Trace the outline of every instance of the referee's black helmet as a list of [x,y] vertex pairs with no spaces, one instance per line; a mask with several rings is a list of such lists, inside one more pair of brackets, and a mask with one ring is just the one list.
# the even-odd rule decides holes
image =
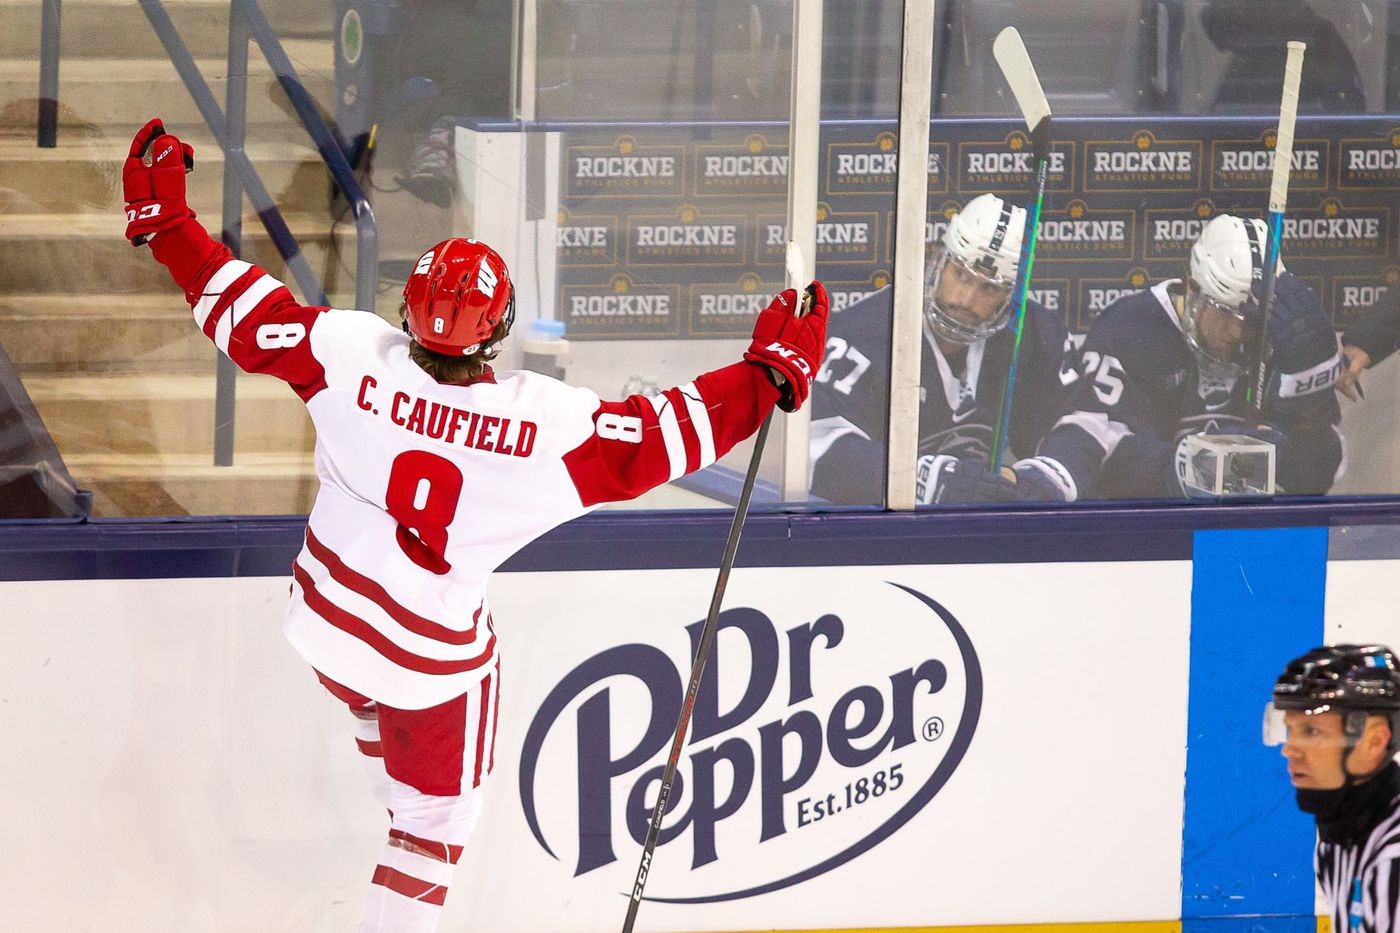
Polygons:
[[1388,716],[1391,726],[1391,751],[1400,750],[1400,661],[1389,647],[1377,644],[1339,644],[1315,648],[1289,662],[1273,687],[1272,704],[1277,709],[1315,712],[1334,711],[1344,714],[1348,733],[1359,733],[1365,718],[1345,716],[1350,712]]

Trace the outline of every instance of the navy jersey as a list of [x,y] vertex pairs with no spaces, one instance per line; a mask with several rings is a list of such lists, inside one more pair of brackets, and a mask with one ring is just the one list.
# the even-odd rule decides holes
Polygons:
[[[830,318],[825,360],[812,387],[812,493],[835,503],[874,504],[883,500],[888,412],[892,290],[886,286]],[[986,340],[969,345],[960,359],[949,360],[927,336],[923,345],[918,453],[989,459],[1015,336],[1009,327]],[[1070,388],[1077,378],[1066,330],[1056,315],[1032,301],[1027,306],[1008,439],[1011,454],[1005,461],[1032,455],[1041,439],[1071,401]]]
[[[1060,461],[1071,473],[1082,498],[1181,498],[1174,462],[1176,445],[1187,433],[1229,433],[1231,427],[1257,423],[1246,400],[1248,370],[1239,376],[1214,378],[1200,370],[1174,309],[1173,294],[1181,282],[1174,279],[1119,299],[1104,310],[1089,332],[1079,352],[1080,381],[1076,390],[1075,410],[1061,419],[1041,445],[1040,453]],[[1262,419],[1286,433],[1289,445],[1277,455],[1278,484],[1283,492],[1323,494],[1336,479],[1342,459],[1341,437],[1334,427],[1340,413],[1330,386],[1320,407],[1325,416],[1302,423],[1274,414],[1266,404]]]

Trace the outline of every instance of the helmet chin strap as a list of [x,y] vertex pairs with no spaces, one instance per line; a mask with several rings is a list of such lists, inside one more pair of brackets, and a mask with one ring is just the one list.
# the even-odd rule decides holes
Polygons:
[[1344,733],[1346,737],[1346,742],[1341,763],[1345,779],[1344,787],[1351,787],[1369,780],[1385,768],[1392,759],[1394,755],[1386,755],[1374,769],[1363,774],[1354,774],[1349,770],[1347,762],[1351,754],[1365,733],[1366,724],[1369,716],[1374,714],[1358,711],[1350,711],[1346,714],[1348,718],[1355,715],[1360,717],[1360,728],[1355,730],[1347,728],[1344,720]]
[[1373,770],[1365,774],[1354,774],[1347,768],[1347,760],[1357,741],[1349,737],[1341,762],[1345,781],[1341,787],[1325,790],[1296,789],[1295,794],[1296,801],[1300,810],[1315,817],[1320,835],[1324,841],[1335,842],[1345,839],[1349,819],[1353,819],[1358,801],[1364,799],[1371,787],[1370,782],[1383,772],[1391,759],[1387,757]]
[[1348,769],[1347,760],[1355,746],[1354,742],[1347,746],[1341,762],[1345,781],[1343,788],[1355,786],[1371,779],[1383,769],[1390,759],[1385,759],[1375,768],[1364,774],[1354,774]]

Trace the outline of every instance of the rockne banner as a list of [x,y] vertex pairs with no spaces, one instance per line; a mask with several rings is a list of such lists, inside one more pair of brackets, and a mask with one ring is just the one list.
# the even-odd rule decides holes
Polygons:
[[[747,336],[753,319],[782,283],[789,157],[786,125],[726,126],[612,125],[564,132],[557,234],[558,306],[571,340]],[[1044,305],[1061,313],[1071,332],[1082,332],[1115,297],[1181,273],[1193,239],[1205,221],[1220,211],[1263,217],[1272,170],[1276,123],[1266,118],[1156,118],[1058,119],[1031,293]],[[1282,258],[1287,266],[1317,289],[1339,329],[1400,279],[1395,192],[1400,185],[1400,115],[1298,119]],[[821,133],[816,267],[838,310],[892,280],[897,133],[892,123],[824,123]],[[926,241],[936,243],[950,214],[984,191],[1024,201],[1033,168],[1028,138],[1019,124],[1004,120],[937,120],[932,124],[927,162],[929,189]]]

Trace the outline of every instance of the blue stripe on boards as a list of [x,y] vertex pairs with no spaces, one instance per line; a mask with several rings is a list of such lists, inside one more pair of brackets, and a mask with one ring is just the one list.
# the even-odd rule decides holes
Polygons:
[[1199,531],[1194,535],[1188,735],[1182,865],[1182,933],[1241,933],[1258,930],[1273,933],[1315,933],[1312,820],[1298,811],[1279,748],[1264,747],[1261,740],[1262,713],[1275,678],[1289,659],[1322,642],[1328,532],[1325,528]]

